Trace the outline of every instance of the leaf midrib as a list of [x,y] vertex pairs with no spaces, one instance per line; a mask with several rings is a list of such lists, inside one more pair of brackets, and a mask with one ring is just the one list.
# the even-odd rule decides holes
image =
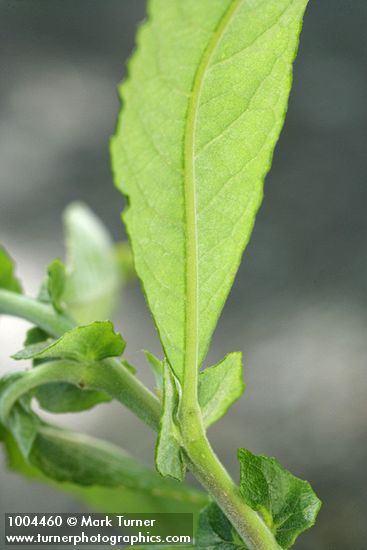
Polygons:
[[185,320],[184,343],[185,348],[183,372],[184,399],[190,408],[197,408],[198,350],[199,315],[198,308],[199,295],[198,280],[198,248],[196,194],[195,161],[194,147],[197,124],[197,115],[199,108],[201,93],[208,66],[219,44],[237,9],[243,0],[233,0],[221,18],[203,54],[194,78],[187,111],[184,140],[184,156],[183,160],[184,176],[184,205],[185,210],[184,217],[186,239],[185,293]]

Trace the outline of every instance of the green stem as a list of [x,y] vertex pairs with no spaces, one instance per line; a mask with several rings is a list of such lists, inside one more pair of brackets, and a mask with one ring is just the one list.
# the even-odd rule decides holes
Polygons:
[[22,318],[35,324],[52,336],[59,337],[76,325],[68,318],[62,315],[56,315],[52,307],[31,298],[13,292],[0,289],[0,314],[10,315]]
[[[110,377],[108,384],[108,391],[110,395],[122,403],[147,425],[155,431],[158,431],[161,413],[161,403],[157,397],[116,359],[108,359],[103,362],[110,367],[111,371],[114,375]],[[104,378],[104,369],[99,367],[99,378],[103,384]]]
[[202,434],[202,437],[194,441],[187,442],[185,448],[190,461],[190,468],[192,472],[201,484],[214,499],[235,528],[250,550],[281,550],[275,539],[273,534],[259,515],[244,502],[239,490],[215,454],[205,434]]
[[238,488],[214,452],[206,436],[199,404],[196,409],[191,406],[189,411],[182,404],[179,413],[180,426],[184,449],[189,460],[191,471],[217,503],[236,529],[250,550],[281,550],[273,534],[259,515],[247,505],[241,496]]
[[[35,388],[49,383],[62,382],[72,384],[76,386],[105,392],[126,406],[129,400],[130,409],[153,429],[157,429],[160,413],[160,405],[157,399],[148,397],[142,384],[131,384],[128,378],[133,376],[123,367],[108,361],[97,363],[79,363],[67,360],[59,360],[46,363],[24,373],[22,377],[9,384],[2,394],[0,410],[0,416],[4,422],[14,404],[21,396]],[[141,408],[144,401],[144,410]]]

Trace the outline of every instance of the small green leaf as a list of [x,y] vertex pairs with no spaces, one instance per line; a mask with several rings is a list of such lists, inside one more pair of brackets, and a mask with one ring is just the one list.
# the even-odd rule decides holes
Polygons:
[[[245,388],[243,380],[242,361],[242,354],[238,352],[234,352],[229,354],[219,363],[201,372],[199,378],[199,402],[202,409],[204,423],[207,428],[217,421],[226,413],[228,409],[242,394]],[[156,384],[159,390],[163,387],[163,362],[149,352],[145,350],[144,354],[153,372]]]
[[[81,362],[90,361],[99,361],[112,356],[119,356],[124,352],[125,342],[121,335],[114,332],[112,323],[108,321],[97,321],[89,325],[77,327],[65,333],[62,337],[55,341],[48,338],[42,341],[42,336],[48,336],[42,331],[36,330],[29,332],[26,341],[29,345],[12,357],[16,359],[33,359],[35,367],[46,359],[69,359]],[[51,383],[39,387],[33,392],[41,407],[46,410],[57,413],[70,412],[77,412],[89,409],[100,403],[112,401],[110,397],[103,392],[78,388],[66,383]]]
[[[18,372],[6,374],[0,378],[0,399],[2,394],[4,394],[13,383],[19,380],[24,377],[24,372]],[[1,403],[1,398],[0,401]]]
[[49,345],[48,341],[30,345],[14,355],[14,359],[69,359],[79,361],[99,361],[109,357],[120,356],[123,352],[125,348],[125,342],[120,334],[114,332],[113,325],[110,321],[97,321],[85,326],[80,326],[68,331],[61,337]]
[[81,389],[66,383],[51,383],[36,388],[34,394],[38,401],[41,408],[50,412],[57,413],[79,412],[90,409],[99,404],[106,403],[111,401],[111,397],[104,393],[95,390]]
[[27,331],[26,336],[24,343],[24,347],[27,347],[31,345],[40,343],[45,341],[50,337],[46,332],[41,329],[37,327],[33,327]]
[[238,453],[241,469],[240,491],[245,501],[250,507],[261,514],[264,520],[274,533],[277,541],[282,548],[286,549],[292,546],[299,535],[305,530],[314,525],[321,503],[312,489],[309,483],[296,477],[289,472],[274,458],[254,455],[245,449],[239,449]]
[[40,353],[47,349],[56,342],[53,338],[47,338],[46,340],[31,344],[30,344],[21,350],[16,353],[12,355],[12,358],[16,360],[20,360],[37,359]]
[[48,295],[51,302],[54,308],[57,312],[62,313],[65,308],[65,304],[63,302],[63,297],[65,289],[66,278],[65,267],[63,263],[59,259],[55,259],[49,264],[48,269],[48,276],[47,285]]
[[159,390],[162,390],[163,386],[163,361],[160,360],[150,352],[148,351],[144,351],[144,354],[151,369],[153,373],[156,385]]
[[50,297],[48,292],[48,288],[47,277],[41,284],[38,292],[37,299],[39,301],[46,304],[50,304],[51,302]]
[[240,538],[226,517],[217,505],[213,503],[211,503],[202,511],[199,517],[199,524],[196,536],[195,545],[195,549],[200,550],[247,550],[247,546],[245,544]]
[[112,311],[116,303],[121,283],[118,263],[115,256],[115,251],[112,239],[105,227],[88,207],[80,203],[72,203],[64,212],[64,223],[67,254],[67,274],[63,299],[69,312],[78,322],[83,324],[110,317]]
[[242,357],[241,353],[235,352],[229,354],[219,363],[201,372],[199,378],[199,402],[202,409],[204,424],[207,427],[214,423],[225,414],[231,405],[240,398],[245,388],[243,380]]
[[123,365],[130,373],[135,375],[137,371],[137,369],[126,360],[124,358],[121,362]]
[[15,277],[14,270],[14,263],[10,257],[5,250],[5,249],[0,246],[0,288],[14,292],[19,293],[22,291],[20,281]]
[[[30,410],[30,396],[23,396],[12,408],[9,414],[4,418],[0,418],[0,422],[6,422],[7,427],[12,433],[20,449],[24,456],[27,456],[33,444],[39,428],[39,418]],[[11,387],[14,382],[18,382],[25,376],[25,372],[18,372],[13,374],[7,375],[0,379],[0,404],[1,402],[1,396]]]
[[176,381],[170,367],[166,361],[164,361],[164,370],[163,379],[164,383],[163,394],[163,406],[159,432],[157,440],[155,458],[157,470],[164,476],[170,476],[178,480],[183,480],[186,470],[181,448],[179,431],[175,419],[179,402],[179,395]]
[[8,419],[8,426],[15,438],[23,455],[27,456],[31,449],[37,434],[39,423],[38,417],[25,409],[24,405],[20,402],[13,407]]
[[[78,412],[90,409],[98,404],[111,401],[111,398],[105,393],[98,391],[78,388],[70,384],[64,383],[51,383],[37,387],[34,391],[34,395],[37,399],[42,409],[52,412],[57,413]],[[53,341],[46,333],[37,327],[33,327],[32,329],[28,330],[24,344],[28,353],[31,348],[35,351],[38,343],[40,352]],[[35,367],[43,363],[46,359],[33,359],[33,366]]]
[[32,446],[37,433],[39,422],[36,415],[30,414],[25,409],[24,405],[21,403],[17,403],[13,408],[8,419],[8,425],[14,436],[23,454],[27,456]]
[[133,256],[131,248],[127,241],[116,243],[115,248],[115,256],[120,272],[120,276],[124,282],[128,283],[132,281],[136,278],[136,274],[134,264]]

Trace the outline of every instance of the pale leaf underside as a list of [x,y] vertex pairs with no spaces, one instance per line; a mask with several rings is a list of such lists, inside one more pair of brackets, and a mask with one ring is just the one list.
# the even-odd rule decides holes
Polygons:
[[112,158],[116,183],[128,198],[129,204],[124,217],[132,244],[137,272],[142,281],[168,360],[180,380],[187,360],[189,342],[196,346],[197,364],[201,364],[220,313],[233,281],[244,248],[248,241],[262,196],[264,177],[270,166],[272,153],[283,123],[291,81],[291,68],[297,47],[301,21],[307,0],[170,0],[150,0],[149,19],[139,31],[138,48],[129,68],[130,77],[121,87],[123,109],[112,145]]

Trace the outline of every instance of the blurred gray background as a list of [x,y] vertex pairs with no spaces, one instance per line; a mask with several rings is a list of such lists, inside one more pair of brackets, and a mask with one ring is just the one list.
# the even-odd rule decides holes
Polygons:
[[[366,494],[367,424],[367,248],[366,183],[367,5],[365,0],[311,0],[304,26],[287,120],[266,185],[265,200],[251,241],[213,341],[210,361],[219,360],[227,351],[244,350],[247,388],[245,397],[210,433],[215,449],[237,478],[236,448],[244,445],[254,452],[274,455],[296,475],[310,480],[324,503],[316,528],[299,539],[297,550],[363,550],[367,548]],[[63,208],[74,199],[85,201],[103,219],[117,240],[124,237],[120,216],[124,201],[113,187],[109,165],[108,140],[114,128],[118,107],[116,85],[124,75],[126,59],[133,49],[136,26],[146,13],[144,0],[0,0],[0,239],[16,260],[19,273],[28,292],[35,295],[48,261],[63,254],[61,216]],[[134,417],[117,405],[103,405],[89,413],[72,416],[73,426],[123,445],[147,462],[152,460],[153,435]],[[7,511],[82,510],[82,506],[70,497],[21,479],[1,466],[0,510]],[[159,353],[159,345],[138,286],[129,287],[115,320],[128,342],[128,358],[139,366],[140,376],[150,379],[140,349],[147,348]],[[20,348],[26,323],[12,319],[1,320],[0,371],[5,372],[17,367],[8,356]],[[61,420],[71,423],[69,414]]]

